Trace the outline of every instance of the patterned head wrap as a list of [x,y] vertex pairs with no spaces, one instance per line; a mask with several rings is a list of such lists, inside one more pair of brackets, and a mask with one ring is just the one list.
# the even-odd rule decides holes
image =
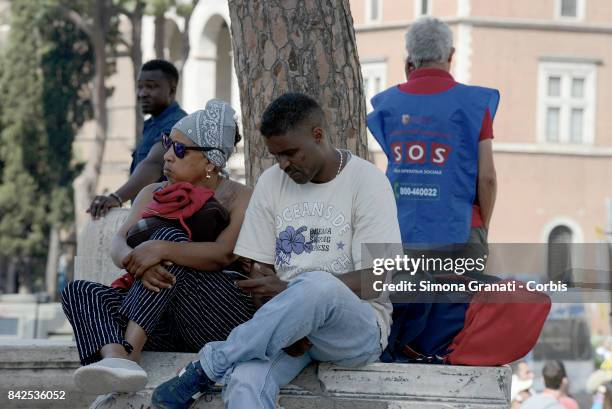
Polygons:
[[220,149],[204,152],[210,162],[222,170],[234,150],[235,137],[236,131],[236,123],[234,119],[235,112],[227,102],[219,99],[214,99],[207,102],[204,110],[199,110],[183,118],[176,123],[172,128],[179,130],[196,144],[201,147],[212,147]]

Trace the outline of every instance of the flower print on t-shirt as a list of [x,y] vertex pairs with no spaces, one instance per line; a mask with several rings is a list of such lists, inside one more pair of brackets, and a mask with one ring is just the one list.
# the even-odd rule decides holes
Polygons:
[[278,266],[288,265],[290,263],[292,252],[298,255],[305,252],[310,253],[313,248],[312,241],[306,242],[306,239],[303,233],[308,230],[306,226],[302,226],[296,230],[293,226],[288,226],[285,230],[280,232],[278,238],[276,239],[275,260],[275,264]]

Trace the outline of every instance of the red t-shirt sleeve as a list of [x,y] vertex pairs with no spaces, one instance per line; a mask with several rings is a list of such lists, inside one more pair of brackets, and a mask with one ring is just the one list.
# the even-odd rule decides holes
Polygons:
[[493,133],[493,122],[490,113],[489,109],[487,107],[483,120],[480,132],[479,141],[482,141],[488,139],[492,139],[494,138]]

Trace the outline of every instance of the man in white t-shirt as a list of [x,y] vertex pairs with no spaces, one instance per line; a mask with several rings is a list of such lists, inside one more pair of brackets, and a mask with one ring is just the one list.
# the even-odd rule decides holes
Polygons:
[[390,323],[391,305],[387,299],[373,291],[371,282],[377,279],[372,273],[372,263],[361,246],[370,243],[391,243],[384,255],[392,258],[401,240],[393,191],[385,175],[369,162],[332,146],[328,138],[324,111],[311,97],[291,92],[273,101],[264,112],[260,129],[269,151],[279,162],[264,172],[259,179],[250,202],[235,250],[236,254],[254,261],[252,279],[237,282],[245,291],[266,301],[251,320],[235,328],[226,341],[207,343],[200,352],[198,361],[190,363],[180,375],[159,386],[153,394],[153,406],[161,408],[188,408],[201,393],[206,393],[216,381],[224,385],[223,397],[227,408],[274,408],[279,389],[288,383],[311,361],[333,362],[345,366],[360,366],[377,360],[386,346]]

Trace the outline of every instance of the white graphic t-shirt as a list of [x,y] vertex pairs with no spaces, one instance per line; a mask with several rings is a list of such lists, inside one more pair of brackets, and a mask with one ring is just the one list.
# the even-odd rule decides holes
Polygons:
[[[358,157],[351,157],[344,169],[331,181],[318,184],[314,183],[298,184],[276,165],[266,170],[259,178],[245,216],[235,250],[235,254],[268,264],[274,264],[276,272],[281,279],[289,281],[303,272],[314,271],[327,271],[336,275],[371,267],[371,263],[362,263],[361,244],[378,243],[401,243],[401,236],[397,218],[396,204],[391,187],[385,175],[372,164]],[[376,300],[368,301],[376,311],[381,331],[381,344],[386,347],[390,325],[391,303]]]

